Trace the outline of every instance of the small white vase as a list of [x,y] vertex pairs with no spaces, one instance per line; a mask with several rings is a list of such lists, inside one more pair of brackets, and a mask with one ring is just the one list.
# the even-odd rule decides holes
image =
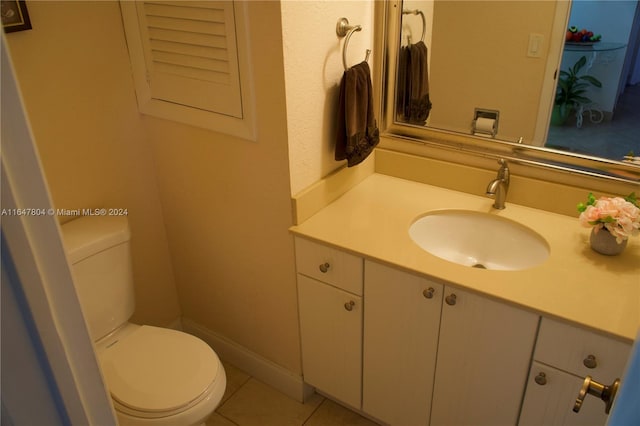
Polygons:
[[592,249],[600,254],[612,256],[621,254],[627,244],[627,240],[623,240],[620,244],[617,243],[616,238],[606,228],[602,228],[596,233],[593,227],[590,237],[590,244]]

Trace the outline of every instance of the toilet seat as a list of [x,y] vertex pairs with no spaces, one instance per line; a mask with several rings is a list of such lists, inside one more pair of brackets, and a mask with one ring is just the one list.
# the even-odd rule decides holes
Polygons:
[[220,363],[214,351],[203,341],[188,334],[173,330],[149,326],[142,326],[102,351],[100,357],[106,381],[117,409],[128,414],[145,418],[155,418],[173,415],[188,409],[207,397],[221,369]]

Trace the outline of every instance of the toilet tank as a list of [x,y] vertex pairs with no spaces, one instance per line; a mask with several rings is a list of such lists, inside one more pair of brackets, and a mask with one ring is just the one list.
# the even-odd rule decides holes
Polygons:
[[71,265],[74,282],[81,306],[93,341],[96,341],[127,322],[133,313],[135,306],[130,248],[130,234],[127,218],[123,216],[85,216],[66,223],[62,225],[63,239],[68,261]]

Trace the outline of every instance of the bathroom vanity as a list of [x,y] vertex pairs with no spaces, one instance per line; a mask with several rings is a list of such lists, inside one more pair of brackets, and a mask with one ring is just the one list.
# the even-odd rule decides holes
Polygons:
[[[577,219],[508,203],[505,211],[492,209],[492,199],[449,190],[375,173],[292,230],[295,236],[304,381],[319,391],[382,422],[401,425],[482,424],[605,424],[604,403],[588,394],[579,413],[571,411],[586,375],[606,385],[621,377],[638,325],[640,245],[632,239],[623,255],[611,259],[591,251],[588,244],[589,229],[580,228]],[[419,216],[443,208],[487,213],[522,224],[544,238],[549,247],[549,257],[539,265],[521,270],[498,270],[471,268],[441,259],[420,248],[409,236],[408,229]]]

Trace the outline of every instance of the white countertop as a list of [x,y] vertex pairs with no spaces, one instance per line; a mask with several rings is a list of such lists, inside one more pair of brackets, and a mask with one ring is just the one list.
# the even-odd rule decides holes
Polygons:
[[[546,316],[563,319],[631,341],[635,338],[640,324],[640,238],[632,237],[622,255],[610,257],[598,254],[589,248],[590,229],[581,227],[576,218],[517,205],[507,202],[504,210],[493,210],[491,199],[379,174],[373,174],[348,192],[301,224],[290,229],[297,235],[328,244],[365,257],[432,277],[441,281],[503,300]],[[477,269],[452,263],[425,252],[411,240],[408,230],[413,221],[427,212],[435,209],[462,209],[486,212],[510,219],[525,225],[545,238],[551,248],[549,258],[539,266],[519,271],[501,271]]]

